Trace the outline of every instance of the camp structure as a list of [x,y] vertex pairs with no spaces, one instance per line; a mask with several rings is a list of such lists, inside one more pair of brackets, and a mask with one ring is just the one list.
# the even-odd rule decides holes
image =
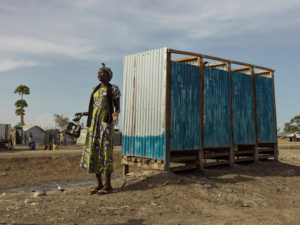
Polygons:
[[[124,56],[123,78],[122,153],[123,175],[129,172],[129,166],[175,171],[196,169],[200,171],[209,166],[226,165],[230,167],[235,163],[246,161],[252,161],[256,162],[261,159],[273,158],[278,161],[278,151],[276,133],[276,113],[274,79],[274,69],[197,53],[188,52],[164,48]],[[204,65],[205,59],[212,60],[217,63],[209,63]],[[183,55],[185,57],[174,59],[179,55]]]
[[296,132],[292,133],[282,133],[278,135],[277,134],[277,139],[278,143],[287,142],[300,142],[300,134],[299,132]]
[[0,146],[2,146],[9,143],[11,140],[12,142],[11,137],[11,124],[0,124]]
[[26,140],[25,145],[29,145],[29,136],[31,132],[32,134],[32,140],[37,144],[43,145],[44,141],[44,132],[45,132],[41,127],[33,125],[28,125],[24,126],[23,125],[22,140],[23,140],[25,134],[26,136]]
[[53,138],[55,138],[55,143],[56,145],[59,141],[59,130],[55,128],[56,129],[50,128],[45,128],[44,131],[45,131],[44,136],[44,140],[43,144],[48,145],[53,144]]

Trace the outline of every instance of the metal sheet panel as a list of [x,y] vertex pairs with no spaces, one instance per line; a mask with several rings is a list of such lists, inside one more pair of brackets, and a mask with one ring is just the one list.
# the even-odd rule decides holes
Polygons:
[[159,49],[153,50],[126,56],[124,57],[123,86],[123,109],[124,111],[123,116],[122,149],[122,154],[136,156],[159,159],[163,159],[164,153],[164,125],[166,82],[166,60],[167,48],[163,48]]
[[198,66],[198,59],[192,59],[194,60],[184,61],[182,63],[191,65]]
[[276,139],[275,118],[274,102],[273,89],[273,83],[271,78],[263,77],[264,76],[255,75],[256,100],[257,109],[258,141],[260,143],[276,143]]
[[267,73],[260,73],[259,76],[268,77],[270,78],[270,72],[265,72]]
[[228,71],[221,70],[209,67],[204,67],[204,147],[231,147],[231,137],[230,114],[230,101],[229,84],[229,75]]
[[231,71],[231,83],[232,101],[233,123],[233,130],[234,140],[233,140],[235,144],[255,144],[256,142],[255,136],[254,115],[253,95],[252,82],[252,77],[242,73]]
[[200,149],[201,144],[200,125],[200,67],[186,64],[178,62],[172,62],[172,86],[171,109],[171,150],[187,150]]
[[209,67],[221,70],[227,70],[226,65],[221,65],[213,66],[214,65],[210,66]]
[[8,142],[10,139],[11,128],[11,124],[0,124],[0,142]]
[[237,72],[249,75],[251,75],[251,73],[250,68],[248,69],[241,70],[231,71],[233,72]]

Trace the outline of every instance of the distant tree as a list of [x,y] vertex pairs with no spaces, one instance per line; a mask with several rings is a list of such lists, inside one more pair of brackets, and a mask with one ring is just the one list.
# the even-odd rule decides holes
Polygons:
[[300,115],[296,116],[290,120],[290,123],[285,123],[284,132],[292,133],[296,132],[300,132]]
[[[15,127],[20,127],[21,125],[20,121],[19,123],[17,123],[14,127],[15,130],[17,128]],[[24,125],[25,127],[25,122]]]
[[24,94],[28,95],[30,94],[30,90],[27,86],[23,85],[19,85],[15,90],[14,93],[17,93],[21,95],[21,100],[16,101],[15,105],[17,108],[15,112],[16,115],[19,116],[20,116],[20,121],[21,119],[20,125],[23,126],[24,124],[24,118],[25,112],[24,108],[29,106],[25,100],[23,100],[23,96]]
[[69,118],[67,116],[63,115],[54,114],[54,119],[55,123],[58,127],[62,128],[68,124],[69,122]]
[[278,128],[277,131],[278,133],[280,130],[280,128]]

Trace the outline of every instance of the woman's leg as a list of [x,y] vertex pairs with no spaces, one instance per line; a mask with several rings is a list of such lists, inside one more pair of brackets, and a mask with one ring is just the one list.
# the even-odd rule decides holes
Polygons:
[[98,184],[96,188],[97,189],[99,190],[103,188],[104,187],[102,182],[101,173],[100,174],[96,174],[97,184]]
[[106,182],[103,189],[104,190],[109,191],[107,190],[112,190],[111,181],[111,175],[112,174],[108,173],[104,176],[106,177]]
[[97,191],[97,195],[102,195],[110,193],[114,192],[113,191],[113,189],[111,185],[111,175],[112,174],[108,173],[104,176],[106,177],[106,182],[103,188],[98,192]]
[[102,182],[101,173],[100,174],[96,174],[97,183],[97,187],[93,188],[95,189],[91,191],[90,194],[91,195],[97,194],[96,193],[100,190],[104,188],[102,187],[104,187]]

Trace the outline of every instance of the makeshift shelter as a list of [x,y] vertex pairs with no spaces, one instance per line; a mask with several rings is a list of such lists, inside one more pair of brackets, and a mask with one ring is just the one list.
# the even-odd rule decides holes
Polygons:
[[26,134],[26,143],[24,144],[28,145],[29,143],[29,135],[31,132],[33,136],[32,140],[36,143],[34,144],[40,143],[38,144],[43,145],[44,141],[44,130],[38,126],[33,125],[29,125],[27,126],[23,126],[22,129],[23,127],[22,142],[23,140],[24,134]]
[[[122,161],[125,175],[128,171],[129,165],[166,170],[177,171],[197,168],[201,170],[205,167],[219,165],[227,165],[232,166],[235,162],[248,161],[257,161],[263,158],[273,158],[278,161],[278,153],[276,137],[276,113],[274,81],[274,69],[254,65],[196,53],[181,51],[165,48],[124,56],[123,89],[123,110]],[[204,58],[219,61],[218,63],[203,65]],[[187,55],[188,57],[172,60],[171,57],[175,54]],[[170,168],[170,162],[183,163],[184,166]],[[233,64],[244,66],[242,68],[231,69]],[[258,69],[263,71],[254,71]]]
[[293,133],[282,133],[278,135],[277,134],[277,138],[278,142],[300,142],[300,134],[299,132],[295,132]]
[[[62,130],[59,130],[59,132],[63,132],[64,134],[64,145],[73,145],[75,144],[74,139],[74,137],[70,135],[66,134],[65,135],[64,129],[60,129]],[[76,143],[78,143],[77,140],[78,142],[78,137],[76,140]],[[79,139],[81,137],[80,135]]]
[[45,130],[44,138],[44,142],[42,143],[48,145],[53,143],[53,137],[55,137],[55,139],[56,145],[59,141],[59,131],[60,130],[51,128],[47,128],[43,130]]
[[11,140],[11,124],[0,124],[0,143],[1,145],[9,143]]

